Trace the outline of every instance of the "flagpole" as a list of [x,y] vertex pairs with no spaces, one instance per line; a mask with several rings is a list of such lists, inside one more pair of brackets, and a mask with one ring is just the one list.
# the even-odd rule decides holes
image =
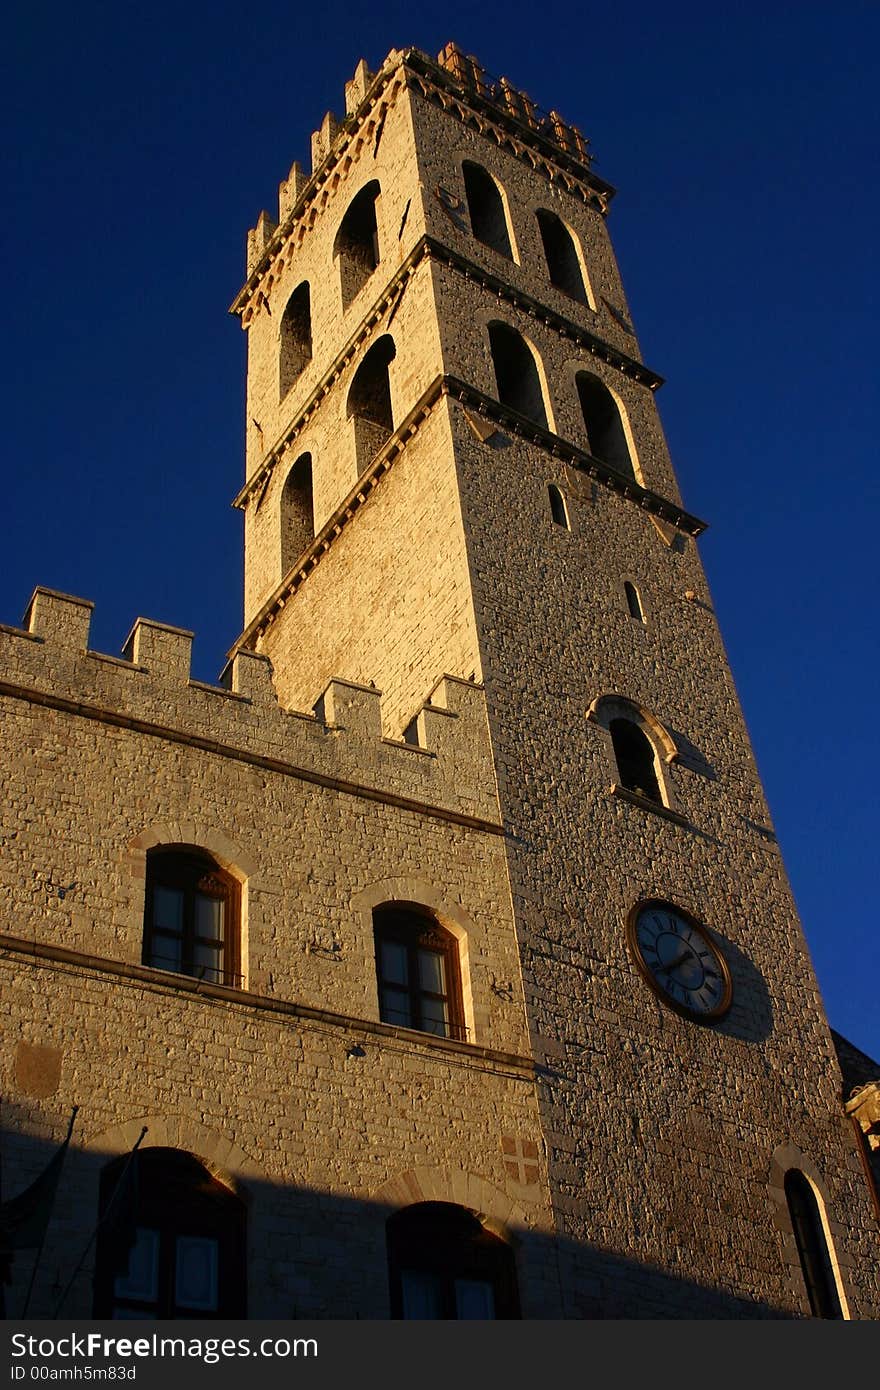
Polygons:
[[[26,1317],[39,1265],[45,1246],[49,1223],[47,1219],[35,1258],[23,1308],[21,1315],[22,1320]],[[79,1107],[75,1105],[72,1110],[67,1133],[64,1144],[69,1144],[72,1134],[76,1117]]]
[[128,1159],[117,1181],[113,1193],[105,1211],[96,1225],[82,1254],[71,1276],[58,1301],[52,1314],[53,1320],[57,1318],[70,1290],[82,1267],[101,1227],[108,1219],[118,1196],[123,1189],[123,1182],[138,1149],[148,1130],[144,1125],[137,1140],[129,1154]]

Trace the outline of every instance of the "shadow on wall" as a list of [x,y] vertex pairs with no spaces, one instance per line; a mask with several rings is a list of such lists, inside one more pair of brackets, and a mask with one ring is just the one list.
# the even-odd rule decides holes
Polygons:
[[[58,1188],[28,1307],[28,1318],[86,1319],[95,1316],[97,1286],[99,1316],[112,1315],[100,1302],[104,1262],[104,1293],[122,1316],[149,1317],[150,1283],[175,1278],[190,1290],[188,1307],[162,1316],[384,1320],[397,1314],[407,1297],[423,1318],[436,1290],[472,1311],[464,1316],[485,1317],[495,1295],[499,1311],[519,1305],[523,1319],[752,1319],[791,1318],[791,1312],[672,1275],[614,1253],[519,1226],[508,1230],[480,1214],[430,1201],[419,1210],[450,1232],[448,1246],[460,1226],[467,1250],[441,1249],[434,1259],[389,1261],[388,1233],[400,1225],[400,1207],[260,1180],[242,1183],[178,1150],[150,1149],[148,1134],[142,1150],[154,1167],[170,1155],[180,1182],[185,1171],[200,1172],[198,1195],[167,1231],[150,1191],[145,1163],[136,1197],[121,1187],[123,1205],[146,1232],[130,1254],[127,1275],[106,1278],[107,1258],[118,1263],[125,1223],[117,1212],[96,1235],[100,1201],[106,1202],[108,1173],[125,1167],[118,1154],[96,1153],[71,1145]],[[0,1135],[4,1199],[14,1198],[45,1169],[58,1146],[31,1132],[40,1122],[28,1108],[5,1104]],[[5,1294],[5,1317],[21,1318],[37,1251],[15,1250]],[[243,1245],[228,1241],[218,1256],[221,1268],[212,1267],[211,1221],[235,1221],[234,1208],[240,1209]],[[513,1294],[491,1284],[499,1267],[514,1279]],[[66,1116],[52,1116],[55,1132],[66,1130]],[[88,1130],[88,1113],[82,1110],[76,1127]],[[228,1268],[228,1258],[238,1261],[238,1271]],[[386,1175],[377,1171],[377,1188]]]

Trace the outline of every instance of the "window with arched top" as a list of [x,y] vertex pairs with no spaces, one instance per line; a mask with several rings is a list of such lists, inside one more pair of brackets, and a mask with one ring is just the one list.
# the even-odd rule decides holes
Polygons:
[[333,253],[339,264],[343,311],[347,309],[379,263],[379,247],[376,202],[380,192],[379,181],[373,180],[360,190],[347,209],[336,235]]
[[536,215],[541,236],[551,284],[579,303],[588,305],[589,301],[579,255],[573,234],[563,221],[554,213],[541,208]]
[[358,474],[362,473],[393,432],[394,428],[389,373],[389,365],[396,355],[395,343],[389,335],[383,335],[366,353],[353,378],[347,398],[347,416],[354,421],[356,463]]
[[548,489],[551,517],[554,524],[567,530],[571,530],[565,496],[561,489],[556,484],[549,484]]
[[398,1319],[447,1320],[477,1320],[514,1319],[520,1316],[514,1255],[508,1243],[484,1227],[475,1214],[460,1206],[443,1202],[421,1202],[397,1212],[387,1220],[391,1316]]
[[373,921],[380,1020],[446,1038],[465,1040],[467,1035],[463,1013],[459,948],[457,940],[428,909],[409,903],[390,903],[374,909]]
[[618,771],[620,785],[626,790],[633,792],[659,804],[664,804],[656,768],[656,752],[654,746],[641,727],[634,720],[624,717],[615,717],[610,720],[608,727]]
[[813,1317],[828,1319],[843,1319],[843,1313],[818,1200],[812,1186],[804,1174],[797,1169],[789,1169],[784,1178],[784,1189],[804,1281]]
[[281,576],[283,577],[314,538],[313,482],[312,475],[312,455],[307,453],[300,456],[290,468],[282,491],[280,525],[281,559]]
[[145,908],[142,961],[146,965],[200,979],[212,984],[237,985],[241,983],[239,947],[240,935],[240,884],[205,852],[194,846],[159,846],[147,852]]
[[149,1320],[194,1318],[221,1319],[246,1317],[246,1212],[241,1198],[211,1174],[201,1161],[185,1151],[150,1147],[125,1154],[106,1165],[101,1175],[99,1220],[97,1227],[93,1314],[96,1318]]
[[630,581],[624,581],[624,592],[627,604],[628,611],[631,618],[642,623],[645,621],[644,612],[639,592],[636,586]]
[[625,432],[618,405],[608,388],[593,373],[579,372],[575,378],[588,444],[588,451],[595,459],[606,464],[625,476],[635,479],[635,473]]
[[495,179],[480,165],[466,160],[462,166],[466,198],[472,231],[475,238],[509,260],[513,259],[510,238],[502,193]]
[[303,282],[290,296],[281,319],[279,353],[279,398],[283,398],[291,388],[312,357],[312,341],[310,299],[310,288],[308,282]]
[[496,380],[499,401],[545,429],[548,423],[539,370],[534,352],[520,334],[504,322],[494,321],[488,325],[490,348]]

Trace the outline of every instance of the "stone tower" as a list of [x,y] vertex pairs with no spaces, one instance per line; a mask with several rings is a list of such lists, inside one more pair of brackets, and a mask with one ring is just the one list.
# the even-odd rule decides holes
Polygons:
[[[877,1270],[877,1235],[841,1108],[833,1048],[695,545],[704,524],[683,508],[654,400],[662,379],[642,361],[606,225],[613,188],[594,175],[582,135],[450,45],[434,64],[419,53],[392,54],[378,78],[358,67],[342,127],[329,114],[312,142],[317,175],[306,187],[297,166],[281,190],[278,228],[263,215],[250,239],[249,279],[234,305],[249,333],[247,484],[237,500],[246,518],[246,646],[270,655],[281,702],[306,705],[330,674],[382,688],[385,736],[408,739],[424,692],[444,673],[484,684],[494,769],[553,1214],[563,1247],[565,1315],[717,1310],[719,1289],[769,1310],[804,1305],[782,1180],[789,1168],[805,1172],[820,1198],[844,1314],[863,1308]],[[669,906],[701,924],[730,975],[730,1006],[720,1012],[727,981],[688,973],[695,956],[665,970],[680,950]],[[664,903],[652,927],[646,899]]]
[[[312,139],[312,172],[295,167],[280,188],[278,223],[264,212],[249,235],[247,280],[233,307],[248,332],[244,630],[217,687],[190,679],[190,632],[138,618],[120,660],[89,649],[90,602],[38,588],[21,629],[0,625],[0,775],[5,843],[0,882],[12,910],[0,936],[4,1198],[17,1196],[45,1167],[80,1107],[37,1274],[14,1246],[8,1310],[37,1316],[466,1317],[878,1317],[880,1240],[862,1134],[875,1124],[874,1086],[845,1114],[840,1073],[696,550],[703,523],[683,508],[654,404],[661,378],[642,361],[606,228],[613,189],[593,173],[584,136],[450,45],[436,62],[417,50],[393,51],[376,74],[357,66],[341,123],[328,114]],[[132,1161],[139,1165],[136,1251],[126,1269],[98,1226]]]

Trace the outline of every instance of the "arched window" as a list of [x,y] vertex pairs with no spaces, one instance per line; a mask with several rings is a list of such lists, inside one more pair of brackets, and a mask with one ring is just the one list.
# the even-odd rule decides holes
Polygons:
[[361,474],[394,430],[388,366],[397,354],[393,340],[389,335],[383,335],[366,353],[353,378],[347,401],[347,415],[354,420],[357,473]]
[[94,1317],[112,1319],[246,1318],[245,1206],[238,1196],[210,1174],[203,1164],[190,1153],[165,1148],[149,1148],[119,1157],[104,1168],[101,1179],[94,1290]]
[[488,326],[491,353],[496,378],[499,401],[546,429],[547,417],[537,362],[531,349],[520,334],[503,322],[495,321]]
[[502,193],[494,178],[480,165],[466,160],[462,165],[465,191],[472,231],[475,238],[509,260],[513,258]]
[[312,481],[312,454],[305,453],[295,461],[286,478],[281,499],[281,572],[282,578],[314,538],[313,492]]
[[553,523],[570,531],[570,525],[565,497],[561,489],[554,484],[549,484],[548,487],[551,515]]
[[638,590],[634,584],[629,581],[624,581],[624,589],[628,610],[630,617],[642,623],[645,621],[643,608]]
[[380,189],[379,181],[373,180],[358,193],[351,203],[339,227],[334,244],[334,257],[339,259],[343,310],[347,308],[379,264],[379,251],[376,204]]
[[804,1280],[813,1316],[826,1319],[843,1319],[843,1313],[817,1198],[809,1181],[799,1169],[791,1169],[785,1174],[784,1189]]
[[194,846],[163,847],[148,850],[146,864],[146,900],[142,959],[145,965],[202,979],[209,983],[239,985],[240,888],[235,879],[221,869],[208,854]]
[[279,398],[285,396],[312,357],[312,344],[309,283],[304,282],[290,295],[281,322],[279,358]]
[[536,214],[545,254],[551,283],[573,299],[584,305],[589,303],[578,253],[572,233],[557,215],[541,208]]
[[437,1036],[462,1040],[466,1038],[461,993],[458,942],[427,909],[408,903],[393,903],[374,909],[373,917],[380,1018],[384,1022],[433,1034]]
[[625,717],[612,718],[608,726],[618,770],[620,784],[624,789],[634,792],[662,805],[663,801],[656,769],[656,754],[652,743],[637,723]]
[[513,1319],[520,1317],[514,1256],[506,1242],[486,1229],[473,1213],[457,1205],[428,1201],[403,1209],[389,1218],[387,1228],[392,1318],[402,1319],[459,1320]]
[[608,388],[595,376],[586,372],[579,372],[575,378],[588,441],[588,451],[595,459],[608,465],[620,473],[634,479],[635,475],[626,436],[617,403]]

